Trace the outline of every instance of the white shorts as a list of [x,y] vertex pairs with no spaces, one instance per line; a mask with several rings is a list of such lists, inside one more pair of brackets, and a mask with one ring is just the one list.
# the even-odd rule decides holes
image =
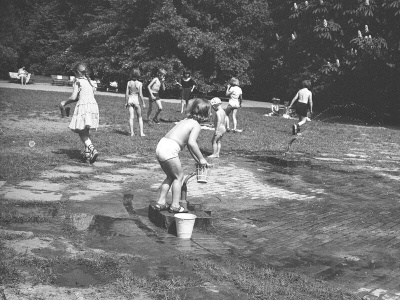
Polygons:
[[156,149],[156,156],[159,162],[161,163],[173,158],[178,157],[179,157],[179,152],[181,151],[181,147],[180,146],[175,140],[163,137],[159,142]]

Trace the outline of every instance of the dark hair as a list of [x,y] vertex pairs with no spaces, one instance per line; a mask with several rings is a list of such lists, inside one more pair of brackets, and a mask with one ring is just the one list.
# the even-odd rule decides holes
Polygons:
[[309,89],[311,86],[311,81],[309,80],[304,80],[302,83],[303,87],[305,87]]
[[188,118],[191,118],[199,122],[203,122],[208,120],[210,115],[210,110],[211,106],[209,101],[204,99],[198,98],[196,98],[192,103],[189,109],[189,113]]
[[82,62],[79,62],[74,66],[73,71],[77,73],[80,73],[85,76],[89,83],[89,84],[93,86],[91,82],[90,75],[91,71],[87,64]]
[[190,71],[184,71],[183,74],[184,75],[188,74],[190,77],[191,73]]
[[139,69],[133,69],[131,75],[131,79],[134,80],[138,80],[140,77],[141,76],[140,71]]

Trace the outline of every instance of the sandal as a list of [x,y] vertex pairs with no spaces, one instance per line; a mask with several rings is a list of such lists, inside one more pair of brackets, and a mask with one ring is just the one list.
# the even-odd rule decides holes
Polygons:
[[172,213],[186,213],[190,212],[188,210],[181,206],[180,206],[176,208],[175,208],[171,206],[168,209],[169,212]]
[[94,147],[92,144],[88,146],[89,152],[90,150],[90,155],[89,160],[90,164],[93,164],[96,160],[98,156],[98,152]]
[[154,205],[154,208],[159,211],[164,211],[169,209],[170,207],[171,206],[167,203],[163,204],[160,204],[158,203]]

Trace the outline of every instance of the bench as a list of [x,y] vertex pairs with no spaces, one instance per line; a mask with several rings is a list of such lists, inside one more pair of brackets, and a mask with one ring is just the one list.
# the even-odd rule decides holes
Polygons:
[[[18,72],[9,72],[9,81],[11,82],[20,83],[21,81],[21,80],[18,75]],[[30,78],[28,82],[26,83],[31,84],[29,83],[33,84],[34,83],[34,79],[31,77],[34,75],[30,74]]]
[[52,81],[52,85],[67,85],[69,80],[69,78],[68,76],[58,75],[51,75]]

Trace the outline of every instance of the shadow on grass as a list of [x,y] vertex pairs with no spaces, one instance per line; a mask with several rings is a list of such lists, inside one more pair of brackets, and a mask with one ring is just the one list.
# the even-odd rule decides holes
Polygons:
[[70,159],[82,159],[82,155],[81,151],[80,151],[76,149],[59,149],[52,152],[55,154],[59,154],[68,155],[66,156]]
[[118,129],[114,129],[113,132],[121,135],[129,136],[130,134],[129,132],[124,130]]

